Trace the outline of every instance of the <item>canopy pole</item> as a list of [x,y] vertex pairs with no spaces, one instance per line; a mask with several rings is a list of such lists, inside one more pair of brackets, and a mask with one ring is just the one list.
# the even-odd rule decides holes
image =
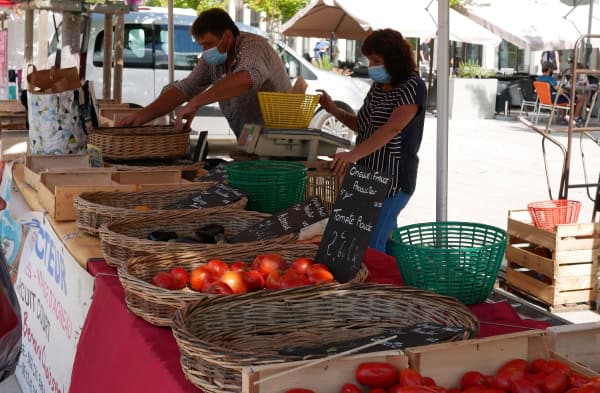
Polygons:
[[449,76],[449,5],[447,1],[438,1],[438,17],[437,76],[438,80],[437,87],[437,141],[436,145],[437,149],[436,156],[436,221],[447,221],[448,170],[448,130]]
[[174,4],[174,0],[168,0],[168,80],[169,84],[174,83],[174,10],[173,12]]

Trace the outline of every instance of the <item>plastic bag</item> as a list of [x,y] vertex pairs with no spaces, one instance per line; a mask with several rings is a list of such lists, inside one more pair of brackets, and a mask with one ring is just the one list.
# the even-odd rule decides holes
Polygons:
[[21,350],[21,338],[22,330],[20,316],[20,308],[7,263],[4,256],[4,253],[0,244],[0,382],[14,373]]

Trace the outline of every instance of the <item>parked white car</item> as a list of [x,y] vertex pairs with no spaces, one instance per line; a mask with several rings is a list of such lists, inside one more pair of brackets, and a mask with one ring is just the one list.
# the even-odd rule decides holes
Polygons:
[[[168,82],[167,41],[167,9],[156,7],[141,7],[138,12],[125,13],[125,38],[122,98],[123,102],[141,106],[145,106],[155,99]],[[325,89],[335,99],[340,107],[356,112],[360,107],[369,88],[368,84],[363,81],[320,69],[296,53],[283,42],[277,41],[273,45],[280,55],[293,83],[298,76],[302,76],[308,84],[307,94],[315,94],[317,89]],[[192,70],[201,53],[201,48],[192,38],[189,33],[189,28],[197,16],[195,11],[190,9],[174,9],[175,80],[183,78]],[[94,13],[90,30],[86,66],[86,79],[94,82],[96,93],[100,99],[103,74],[103,57],[104,15]],[[216,104],[201,108],[191,127],[196,130],[209,130],[209,138],[235,137],[218,107]],[[309,126],[352,140],[354,139],[353,133],[328,113],[318,108]],[[54,63],[54,54],[59,44],[57,37],[53,37],[50,47],[50,64]],[[238,23],[239,30],[264,35],[262,31],[254,27]]]

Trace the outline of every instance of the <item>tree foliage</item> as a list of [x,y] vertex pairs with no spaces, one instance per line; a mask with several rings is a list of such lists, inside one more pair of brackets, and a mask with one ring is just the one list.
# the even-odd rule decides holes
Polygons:
[[[199,13],[207,9],[212,8],[225,8],[228,0],[174,0],[174,7],[179,8],[190,8],[195,10]],[[144,4],[148,6],[152,6],[167,7],[168,3],[168,0],[145,0]]]
[[259,12],[265,12],[267,19],[277,20],[284,22],[294,16],[299,10],[307,5],[308,0],[244,0],[245,3],[252,9]]

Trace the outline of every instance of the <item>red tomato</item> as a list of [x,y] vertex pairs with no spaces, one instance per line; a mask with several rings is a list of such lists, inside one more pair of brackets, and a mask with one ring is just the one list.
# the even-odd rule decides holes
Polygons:
[[435,386],[437,385],[434,379],[430,377],[422,377],[422,385],[427,386]]
[[265,288],[265,280],[261,274],[256,270],[252,270],[243,272],[243,278],[245,282],[249,292],[253,292]]
[[305,275],[292,268],[288,268],[281,279],[280,289],[285,289],[303,286],[310,285],[311,283]]
[[461,393],[461,390],[457,388],[451,388],[447,390],[447,393]]
[[526,373],[524,369],[516,368],[503,368],[496,374],[492,387],[508,391],[511,389],[511,384],[515,381],[524,377]]
[[561,370],[558,369],[547,374],[543,381],[542,390],[546,393],[562,393],[566,391],[569,385],[569,379],[567,375]]
[[166,289],[172,290],[177,289],[177,281],[175,277],[169,272],[160,272],[155,275],[152,279],[152,283],[157,286]]
[[210,283],[214,282],[218,280],[218,278],[214,272],[204,265],[196,268],[191,272],[190,277],[190,286],[192,290],[198,291],[202,291],[205,286]]
[[347,383],[342,386],[340,390],[340,393],[362,393],[361,389],[357,386],[356,385],[351,383]]
[[206,265],[207,268],[215,273],[219,278],[228,270],[229,270],[229,265],[228,267],[227,263],[222,260],[218,259],[213,259],[209,261],[208,261]]
[[313,265],[314,264],[314,260],[307,258],[297,258],[292,262],[291,267],[301,273],[306,273],[309,267]]
[[483,385],[485,381],[485,379],[484,375],[479,372],[475,371],[466,371],[468,372],[464,373],[461,379],[460,383],[461,387],[463,390],[476,385]]
[[531,370],[535,373],[545,372],[546,371],[547,363],[547,359],[537,358],[532,361],[530,365]]
[[267,289],[273,290],[277,290],[281,289],[282,281],[284,273],[284,271],[280,270],[274,270],[267,276],[265,285]]
[[373,388],[375,389],[371,389],[367,392],[370,393],[389,393],[385,390],[387,389],[379,388]]
[[564,373],[568,375],[572,372],[569,366],[559,361],[554,359],[549,359],[547,363],[545,371],[547,373],[549,373],[556,370],[562,371]]
[[232,292],[237,294],[249,292],[247,286],[243,278],[243,273],[238,271],[226,271],[221,277],[219,281],[224,283],[231,288]]
[[484,393],[508,393],[504,390],[494,388],[487,387],[481,392]]
[[542,393],[542,390],[533,382],[525,378],[520,378],[512,382],[510,389],[511,393]]
[[399,375],[399,386],[407,386],[422,385],[422,378],[421,374],[417,371],[413,369],[409,368],[405,368],[400,370]]
[[474,385],[462,391],[464,393],[483,393],[484,391],[489,389],[489,388],[483,385]]
[[241,261],[235,261],[231,263],[229,267],[229,270],[234,271],[238,271],[242,272],[247,270],[248,266],[245,262]]
[[520,370],[524,372],[529,368],[528,362],[526,360],[522,359],[511,359],[502,366],[499,371],[504,370],[510,369],[511,370]]
[[188,282],[188,271],[181,267],[176,267],[170,270],[170,272],[176,280],[177,282],[177,288],[175,289],[182,289],[186,287]]
[[430,387],[418,385],[414,385],[402,386],[398,384],[391,387],[387,389],[387,393],[436,393],[438,392]]
[[256,257],[252,264],[252,268],[258,271],[266,278],[272,270],[285,270],[288,266],[283,257],[277,254],[261,254]]
[[356,380],[361,384],[373,388],[386,388],[395,385],[398,381],[398,370],[391,364],[380,362],[367,362],[359,365],[355,373]]
[[285,393],[316,393],[312,390],[303,388],[293,388],[285,391]]
[[537,372],[539,373],[530,374],[526,374],[526,378],[533,382],[537,385],[541,387],[544,385],[544,381],[547,375],[545,372]]
[[590,382],[583,385],[579,388],[579,393],[600,393],[600,381],[596,382],[594,380],[595,376]]
[[585,384],[590,382],[590,378],[587,377],[581,374],[574,372],[569,376],[569,378],[571,387],[579,387]]
[[310,281],[315,284],[329,283],[334,281],[333,275],[324,265],[320,264],[313,264],[307,271],[307,276]]
[[570,388],[570,389],[565,392],[567,393],[577,393],[579,392],[579,388],[577,387],[574,387]]
[[233,294],[233,292],[231,288],[226,284],[222,282],[218,281],[211,283],[204,287],[203,292],[209,294]]

